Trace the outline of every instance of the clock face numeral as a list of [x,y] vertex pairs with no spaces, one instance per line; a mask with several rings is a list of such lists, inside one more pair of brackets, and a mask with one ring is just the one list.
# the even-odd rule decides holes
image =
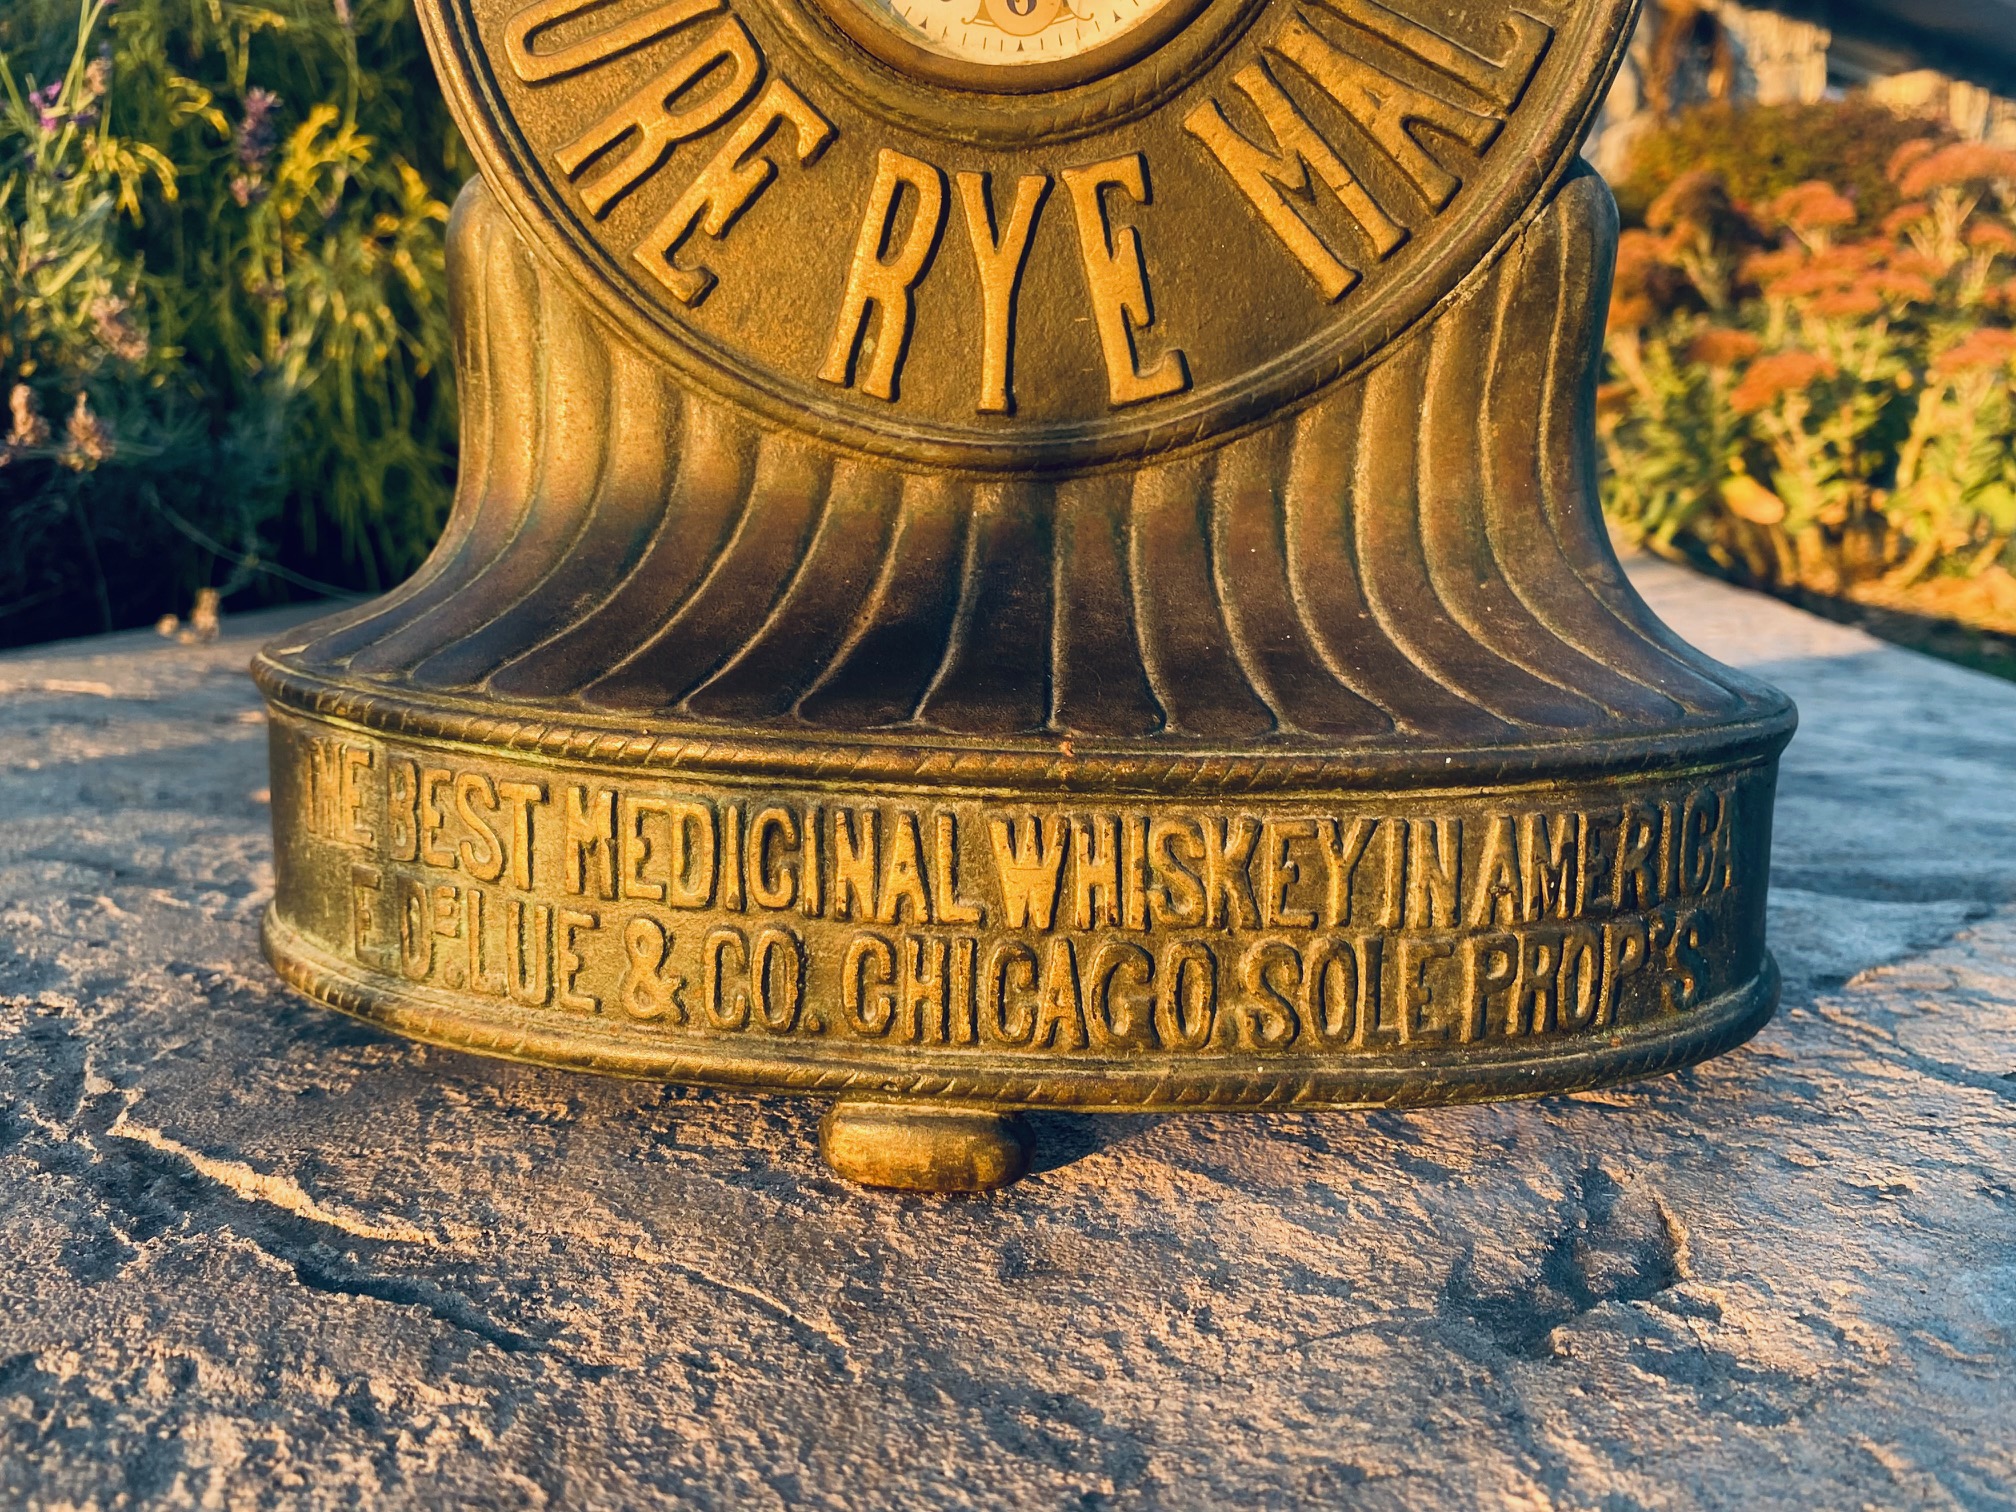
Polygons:
[[1169,0],[859,0],[895,24],[922,48],[949,58],[1007,68],[1065,61],[1117,41],[1162,9]]

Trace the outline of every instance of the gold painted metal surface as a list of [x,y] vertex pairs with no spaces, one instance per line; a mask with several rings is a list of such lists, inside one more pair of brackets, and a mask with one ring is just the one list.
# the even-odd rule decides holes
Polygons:
[[436,553],[400,590],[269,646],[255,669],[271,703],[278,883],[266,948],[286,979],[322,1001],[432,1041],[587,1070],[840,1095],[824,1148],[855,1179],[963,1191],[1015,1178],[1027,1157],[996,1112],[1028,1107],[1387,1106],[1534,1094],[1662,1070],[1727,1049],[1769,1017],[1777,989],[1762,930],[1775,759],[1793,724],[1783,696],[1695,654],[1650,617],[1618,570],[1593,499],[1592,393],[1616,229],[1608,193],[1574,153],[1630,22],[1627,0],[1214,0],[1149,8],[1054,79],[964,53],[906,69],[902,50],[857,45],[869,0],[432,0],[423,7],[445,85],[482,163],[449,229],[464,442],[458,504]]
[[980,1109],[842,1099],[834,1104],[821,1121],[819,1133],[821,1155],[837,1173],[860,1184],[918,1191],[979,1192],[1010,1184],[1027,1172],[1032,1146],[1030,1132],[1020,1115]]

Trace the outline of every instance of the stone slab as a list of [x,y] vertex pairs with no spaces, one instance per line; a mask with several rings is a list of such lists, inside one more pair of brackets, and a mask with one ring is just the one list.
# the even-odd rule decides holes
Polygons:
[[1632,565],[1659,612],[1697,643],[1786,687],[1803,707],[1780,804],[1772,938],[1788,980],[1784,1012],[1751,1047],[1683,1075],[1594,1094],[1420,1114],[1043,1118],[1044,1169],[992,1197],[929,1199],[848,1189],[817,1162],[814,1104],[607,1081],[499,1064],[400,1042],[290,998],[258,958],[256,921],[270,890],[262,717],[243,664],[278,619],[240,619],[209,647],[125,635],[0,656],[0,1504],[29,1507],[1508,1507],[2016,1507],[2016,689],[1658,563]]

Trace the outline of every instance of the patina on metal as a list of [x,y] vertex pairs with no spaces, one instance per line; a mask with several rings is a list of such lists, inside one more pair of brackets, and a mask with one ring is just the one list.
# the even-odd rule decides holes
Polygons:
[[1793,725],[1786,699],[1679,643],[1632,593],[1607,542],[1594,497],[1593,386],[1615,239],[1614,205],[1576,151],[1628,35],[1632,0],[421,0],[440,77],[482,168],[457,205],[448,238],[464,434],[458,502],[438,549],[407,585],[269,646],[256,669],[271,704],[278,884],[265,945],[284,978],[317,1000],[425,1040],[555,1066],[833,1097],[821,1144],[836,1170],[872,1184],[970,1191],[1016,1179],[1030,1156],[1018,1110],[1397,1106],[1530,1095],[1676,1068],[1746,1039],[1776,1002],[1763,921],[1775,760]]

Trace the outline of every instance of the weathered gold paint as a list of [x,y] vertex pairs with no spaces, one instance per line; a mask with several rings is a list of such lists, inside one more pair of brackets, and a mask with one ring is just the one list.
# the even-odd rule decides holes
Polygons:
[[1667,1070],[1735,1045],[1769,1017],[1777,989],[1762,927],[1775,762],[1793,722],[1783,697],[1679,644],[1631,593],[1596,511],[1590,404],[1616,229],[1610,197],[1574,154],[1628,32],[1628,0],[1172,1],[1134,31],[1053,68],[917,58],[856,0],[430,0],[423,10],[445,88],[484,171],[457,204],[448,244],[465,439],[456,508],[436,553],[406,586],[268,646],[255,668],[272,706],[277,883],[266,948],[284,978],[314,998],[422,1039],[550,1065],[833,1096],[821,1149],[854,1180],[932,1190],[984,1190],[1027,1169],[1023,1108],[1371,1107],[1532,1095]]

